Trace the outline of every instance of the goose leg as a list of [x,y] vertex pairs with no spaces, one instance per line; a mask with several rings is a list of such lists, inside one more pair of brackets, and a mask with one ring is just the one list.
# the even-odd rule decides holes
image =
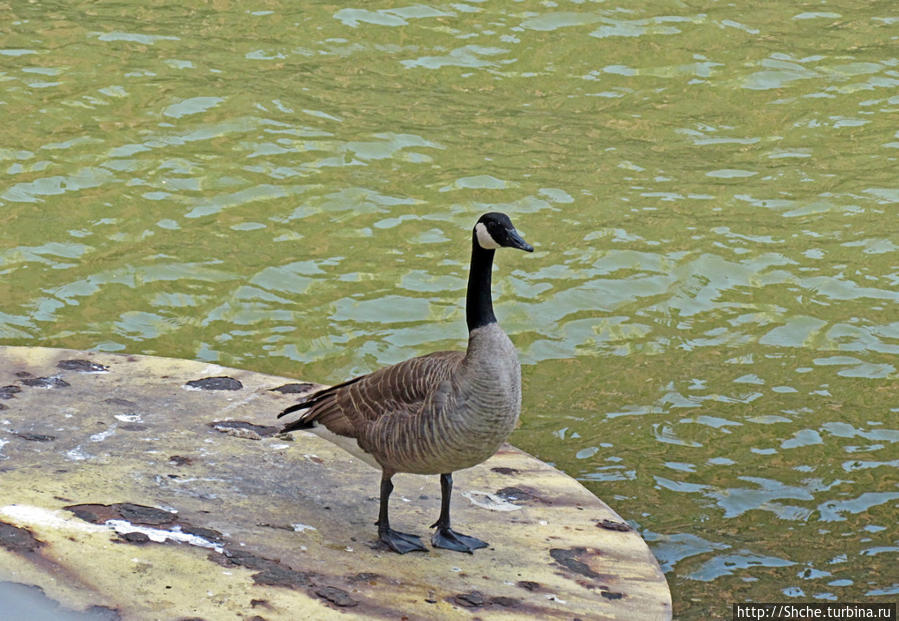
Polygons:
[[397,553],[402,554],[412,551],[427,551],[418,536],[392,530],[389,525],[388,510],[389,498],[394,488],[391,479],[392,475],[383,472],[380,487],[380,506],[379,517],[377,522],[379,538],[381,542]]
[[440,515],[436,523],[431,526],[437,528],[430,541],[434,547],[447,549],[470,553],[479,548],[487,547],[488,543],[479,539],[453,531],[450,526],[450,500],[453,484],[451,472],[440,475],[442,500]]

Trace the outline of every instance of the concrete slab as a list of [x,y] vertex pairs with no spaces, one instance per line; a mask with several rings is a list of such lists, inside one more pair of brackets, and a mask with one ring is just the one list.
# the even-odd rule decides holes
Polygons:
[[[0,592],[7,598],[32,598],[59,618],[136,619],[329,619],[333,618],[442,619],[671,619],[671,601],[664,575],[642,539],[612,510],[570,477],[509,445],[484,464],[455,475],[453,525],[492,544],[472,555],[437,549],[401,556],[375,547],[379,473],[308,432],[279,437],[275,414],[317,385],[194,361],[40,348],[0,347]],[[390,512],[394,528],[428,537],[439,510],[439,478],[397,474]]]

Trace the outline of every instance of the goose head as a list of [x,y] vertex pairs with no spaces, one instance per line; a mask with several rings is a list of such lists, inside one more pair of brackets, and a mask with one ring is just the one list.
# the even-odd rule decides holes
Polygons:
[[533,252],[534,248],[528,243],[523,238],[515,228],[510,219],[506,214],[498,212],[490,212],[481,216],[474,227],[474,241],[481,248],[487,250],[494,250],[501,247],[517,248],[529,252]]

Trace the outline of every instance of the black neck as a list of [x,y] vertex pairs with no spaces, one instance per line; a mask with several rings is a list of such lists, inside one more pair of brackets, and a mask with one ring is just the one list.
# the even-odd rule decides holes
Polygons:
[[497,321],[493,311],[491,291],[491,284],[492,266],[495,250],[482,248],[473,233],[471,262],[466,301],[466,311],[467,323],[469,332],[475,329]]

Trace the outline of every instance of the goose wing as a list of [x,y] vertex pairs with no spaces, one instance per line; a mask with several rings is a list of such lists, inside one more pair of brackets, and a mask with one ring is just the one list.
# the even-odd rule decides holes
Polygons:
[[325,426],[330,431],[346,437],[357,437],[371,424],[385,416],[408,416],[419,411],[426,400],[443,382],[452,377],[464,358],[463,352],[437,352],[431,354],[410,359],[319,391],[310,395],[302,401],[284,410],[279,417],[301,410],[305,410],[297,420],[284,426],[284,431],[308,428],[317,423]]

